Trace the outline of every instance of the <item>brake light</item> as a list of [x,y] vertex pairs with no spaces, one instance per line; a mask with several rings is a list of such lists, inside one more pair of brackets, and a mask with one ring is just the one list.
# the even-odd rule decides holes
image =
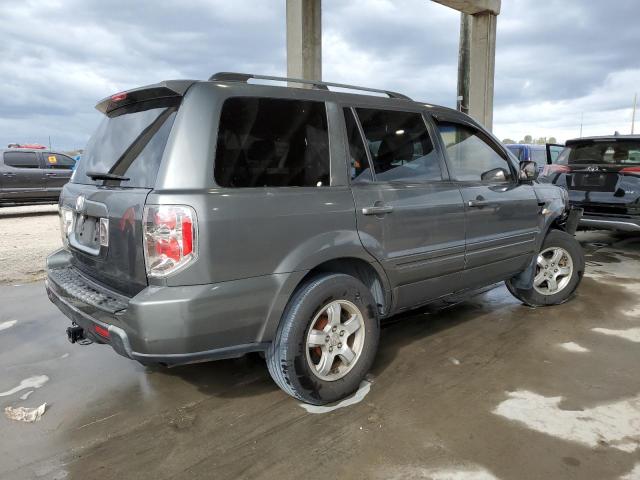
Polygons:
[[151,277],[164,277],[194,261],[197,256],[197,222],[194,210],[189,206],[167,205],[150,205],[145,207],[143,223],[144,223],[144,251],[147,275]]
[[108,330],[108,329],[105,328],[98,325],[95,325],[94,328],[95,333],[102,337],[107,339],[110,338],[110,334]]
[[127,97],[127,93],[125,92],[121,92],[115,94],[110,97],[111,101],[115,102],[119,102],[125,100]]
[[571,168],[566,165],[552,164],[548,164],[543,167],[542,176],[546,176],[557,173],[558,174],[571,172]]
[[626,167],[620,170],[621,173],[623,173],[635,175],[640,175],[640,166],[636,166],[632,167]]

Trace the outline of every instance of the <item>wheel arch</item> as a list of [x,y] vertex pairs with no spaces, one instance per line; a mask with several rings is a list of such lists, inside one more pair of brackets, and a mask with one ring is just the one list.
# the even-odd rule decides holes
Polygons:
[[368,261],[358,257],[348,256],[346,257],[338,257],[323,261],[312,268],[301,272],[294,272],[283,284],[271,307],[259,341],[264,342],[272,341],[279,325],[288,302],[297,290],[311,279],[319,275],[333,273],[342,273],[358,279],[369,289],[378,306],[379,315],[384,316],[388,313],[391,303],[391,290],[387,276],[382,267],[375,261]]

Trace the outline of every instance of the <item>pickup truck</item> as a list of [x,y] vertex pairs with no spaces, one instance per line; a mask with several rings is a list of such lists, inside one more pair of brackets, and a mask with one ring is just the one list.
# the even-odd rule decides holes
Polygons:
[[0,206],[10,204],[49,203],[57,203],[63,186],[69,181],[75,165],[73,158],[63,154],[46,150],[19,148],[0,149]]

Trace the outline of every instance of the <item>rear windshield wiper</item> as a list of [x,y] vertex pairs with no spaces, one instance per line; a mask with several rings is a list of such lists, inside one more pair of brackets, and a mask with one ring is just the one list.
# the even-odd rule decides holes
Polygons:
[[130,180],[129,178],[124,176],[112,173],[86,172],[86,175],[93,180],[109,180],[126,181]]

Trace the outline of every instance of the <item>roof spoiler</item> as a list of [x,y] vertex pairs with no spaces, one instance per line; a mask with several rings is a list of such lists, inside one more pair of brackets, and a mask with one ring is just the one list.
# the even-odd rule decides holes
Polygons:
[[108,114],[113,111],[122,107],[136,103],[153,100],[176,97],[181,97],[185,94],[189,87],[195,83],[195,80],[170,80],[126,91],[120,92],[105,98],[98,103],[95,108],[103,114]]

